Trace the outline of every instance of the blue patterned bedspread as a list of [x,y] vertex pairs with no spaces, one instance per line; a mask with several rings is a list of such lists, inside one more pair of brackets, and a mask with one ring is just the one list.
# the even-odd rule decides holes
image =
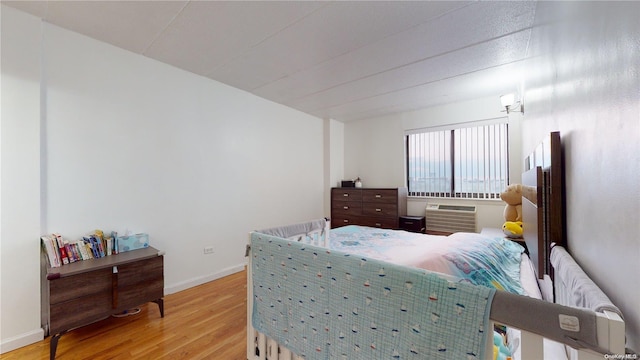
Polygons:
[[305,359],[484,359],[486,335],[490,330],[489,313],[490,305],[495,289],[447,280],[437,274],[420,269],[401,266],[340,251],[321,248],[253,232],[251,238],[254,305],[253,310],[253,327]]
[[350,225],[330,230],[330,248],[337,250],[403,265],[425,269],[455,276],[462,281],[495,288],[518,294],[525,294],[520,277],[520,263],[524,248],[518,244],[505,238],[492,238],[474,233],[456,233],[449,236],[436,236],[401,231]]

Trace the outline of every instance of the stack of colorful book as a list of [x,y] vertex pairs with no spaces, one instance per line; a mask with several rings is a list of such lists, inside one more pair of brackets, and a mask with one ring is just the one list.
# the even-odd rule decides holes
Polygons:
[[101,230],[97,230],[94,234],[88,235],[77,241],[69,241],[57,233],[46,235],[41,237],[43,249],[49,261],[50,267],[57,267],[78,261],[104,257],[117,253],[117,248],[112,237],[105,238]]

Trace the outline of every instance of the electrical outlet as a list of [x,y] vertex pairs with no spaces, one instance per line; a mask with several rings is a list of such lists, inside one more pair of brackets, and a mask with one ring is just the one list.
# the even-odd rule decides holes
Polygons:
[[204,250],[204,254],[213,254],[214,252],[214,247],[205,247]]

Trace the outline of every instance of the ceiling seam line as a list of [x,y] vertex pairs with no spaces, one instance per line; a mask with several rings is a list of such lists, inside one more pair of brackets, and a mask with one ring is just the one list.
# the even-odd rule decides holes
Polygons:
[[457,77],[464,76],[483,71],[496,68],[507,65],[515,64],[526,61],[528,59],[524,58],[519,60],[513,61],[503,64],[496,65],[463,73],[452,76],[450,76],[439,79],[394,90],[381,93],[360,98],[344,103],[334,104],[327,106],[312,109],[306,111],[314,112],[325,109],[329,109],[337,107],[343,106],[350,103],[359,101],[368,100],[379,96],[383,96],[391,94],[397,92],[435,83],[442,81],[449,80]]
[[432,22],[453,12],[458,11],[475,4],[471,3],[454,9],[452,9],[430,18],[425,21],[385,36],[379,39],[369,42],[358,47],[336,55],[327,59],[315,63],[308,67],[296,71],[260,85],[249,89],[252,92],[280,80],[310,69],[311,69],[353,52],[375,44],[389,38],[403,33]]
[[[530,26],[525,28],[524,28],[486,40],[481,41],[438,54],[426,57],[401,65],[371,74],[347,81],[319,90],[298,98],[286,99],[283,101],[290,102],[294,102],[317,95],[323,92],[328,91],[353,82],[359,81],[393,71],[401,69],[405,67],[417,64],[424,61],[434,59],[476,46],[491,41],[497,40],[502,38],[508,36],[531,30],[534,28]],[[504,65],[511,63],[501,64]]]
[[223,63],[216,66],[210,71],[206,75],[207,77],[211,77],[213,73],[214,73],[221,68],[233,62],[237,59],[245,55],[249,51],[259,45],[272,38],[283,31],[289,28],[315,13],[328,6],[328,4],[324,4],[324,5],[297,19],[284,27],[273,33],[267,36],[261,40],[251,45],[249,45],[247,49],[241,53],[229,59]]
[[141,54],[146,56],[147,51],[153,46],[156,42],[165,32],[171,25],[183,12],[186,7],[190,4],[192,0],[187,0],[184,4],[181,9],[174,14],[174,15],[167,23],[156,35],[143,50]]

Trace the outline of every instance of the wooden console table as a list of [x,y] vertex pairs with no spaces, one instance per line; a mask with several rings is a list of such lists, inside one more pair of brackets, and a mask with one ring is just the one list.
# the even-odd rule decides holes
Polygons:
[[60,337],[72,329],[87,325],[148,302],[157,303],[162,317],[164,317],[164,309],[163,298],[164,294],[163,253],[152,247],[141,249],[95,259],[80,261],[54,268],[47,267],[43,293],[43,309],[46,321],[45,332],[52,336],[50,343],[50,360],[55,359],[57,344]]

